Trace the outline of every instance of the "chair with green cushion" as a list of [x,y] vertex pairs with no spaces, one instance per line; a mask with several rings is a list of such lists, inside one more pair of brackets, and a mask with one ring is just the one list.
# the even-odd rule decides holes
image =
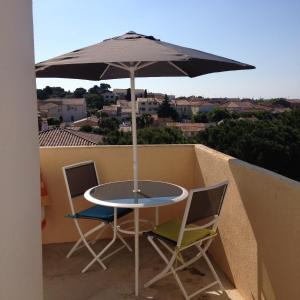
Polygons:
[[[212,241],[217,235],[218,220],[221,210],[228,183],[227,181],[207,188],[192,189],[189,194],[182,220],[172,220],[157,226],[150,232],[146,232],[147,238],[154,248],[166,263],[166,267],[157,275],[143,286],[148,287],[157,281],[171,274],[173,274],[185,298],[189,299],[208,289],[217,284],[224,293],[224,288],[206,253]],[[189,295],[183,285],[177,273],[179,271],[189,266],[202,257],[204,258],[215,279],[214,281]],[[193,246],[198,248],[198,253],[192,258],[185,262],[180,252]],[[157,241],[169,251],[172,255],[170,259],[167,258],[155,241]],[[177,266],[178,260],[182,265]],[[196,225],[199,221],[202,225]]]

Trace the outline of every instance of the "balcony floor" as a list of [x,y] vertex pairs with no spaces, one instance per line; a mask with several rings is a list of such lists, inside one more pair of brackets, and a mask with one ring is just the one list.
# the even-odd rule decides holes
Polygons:
[[[173,276],[169,276],[159,281],[149,288],[144,289],[141,284],[140,297],[136,298],[133,293],[134,289],[134,255],[124,248],[120,252],[104,261],[108,269],[104,271],[98,264],[94,264],[87,273],[82,274],[81,270],[92,258],[89,252],[84,248],[73,254],[72,258],[66,259],[65,256],[73,244],[68,243],[62,244],[44,245],[43,250],[44,276],[44,295],[45,300],[99,300],[140,299],[175,300],[184,299]],[[145,282],[150,279],[160,271],[164,266],[163,262],[145,238],[140,238],[140,265],[141,269],[140,273],[141,283]],[[187,290],[191,293],[207,282],[213,279],[203,259],[201,259],[191,267],[179,273],[180,277],[186,286]],[[217,290],[213,288],[208,292],[199,295],[192,299],[219,300],[228,299],[237,300],[241,300],[241,297],[218,268],[216,268],[226,289],[227,295],[221,295]],[[94,248],[100,250],[108,241],[98,241]],[[133,245],[133,240],[129,240],[129,244]]]

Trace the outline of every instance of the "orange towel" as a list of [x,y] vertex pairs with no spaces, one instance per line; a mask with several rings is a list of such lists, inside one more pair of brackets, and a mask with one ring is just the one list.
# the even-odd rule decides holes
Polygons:
[[45,211],[45,206],[49,204],[49,200],[48,193],[46,186],[43,180],[42,174],[40,172],[40,180],[41,198],[41,223],[42,229],[46,226]]

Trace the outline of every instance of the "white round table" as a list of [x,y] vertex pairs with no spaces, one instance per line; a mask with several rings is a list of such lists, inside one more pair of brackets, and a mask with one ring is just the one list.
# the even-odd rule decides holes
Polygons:
[[[114,219],[114,224],[117,225],[117,217],[116,210],[120,207],[134,209],[134,222],[135,244],[135,295],[138,296],[139,290],[139,208],[156,207],[173,204],[181,201],[187,198],[188,192],[185,188],[171,183],[158,181],[142,180],[138,182],[139,192],[134,192],[134,186],[133,181],[129,181],[122,181],[106,183],[92,188],[85,192],[84,197],[89,201],[95,204],[113,207],[115,208]],[[156,216],[156,222],[159,220]]]

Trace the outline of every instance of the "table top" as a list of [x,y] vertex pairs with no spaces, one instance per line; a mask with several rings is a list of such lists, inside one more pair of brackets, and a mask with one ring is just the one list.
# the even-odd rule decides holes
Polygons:
[[128,181],[122,181],[106,183],[92,188],[85,192],[84,197],[89,201],[96,204],[113,207],[139,208],[146,207],[153,207],[167,205],[184,200],[188,195],[188,191],[182,187],[168,182],[144,180],[138,181],[139,190],[137,193],[133,192],[133,180]]

